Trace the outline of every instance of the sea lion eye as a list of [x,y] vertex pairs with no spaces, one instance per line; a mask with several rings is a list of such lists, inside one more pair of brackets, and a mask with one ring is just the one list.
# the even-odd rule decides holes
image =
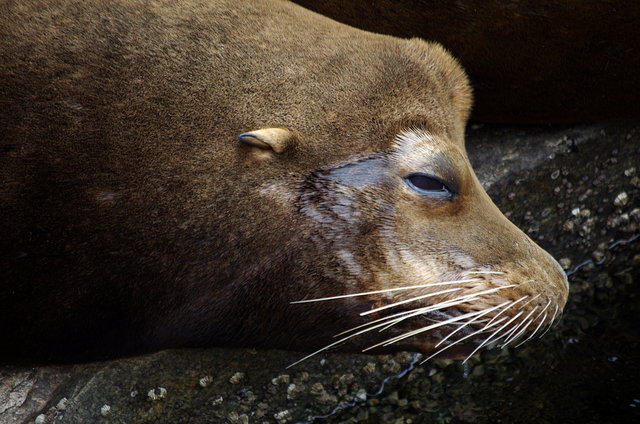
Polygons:
[[413,173],[404,178],[405,181],[409,187],[423,195],[436,196],[442,196],[450,198],[456,193],[448,187],[449,186],[438,178],[424,173]]

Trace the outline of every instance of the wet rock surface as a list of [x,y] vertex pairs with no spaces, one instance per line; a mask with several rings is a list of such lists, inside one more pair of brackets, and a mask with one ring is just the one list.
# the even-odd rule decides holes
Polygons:
[[498,206],[531,237],[560,260],[570,274],[571,296],[562,320],[544,338],[532,340],[517,348],[493,349],[476,356],[463,365],[461,361],[435,360],[416,366],[421,357],[405,353],[389,356],[325,354],[289,369],[285,367],[304,356],[294,352],[219,349],[166,351],[151,355],[101,363],[50,367],[0,367],[0,423],[286,423],[290,422],[435,423],[603,423],[640,422],[640,239],[640,122],[559,127],[517,127],[470,125],[467,138],[469,154],[481,180]]

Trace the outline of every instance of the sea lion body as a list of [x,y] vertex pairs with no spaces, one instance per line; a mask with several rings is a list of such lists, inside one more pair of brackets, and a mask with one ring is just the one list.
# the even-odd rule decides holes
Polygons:
[[330,0],[324,1],[294,0],[303,6],[356,28],[402,37],[419,37],[442,44],[462,63],[474,87],[475,99],[472,120],[485,122],[530,123],[569,123],[616,119],[637,119],[640,115],[640,76],[637,71],[640,66],[640,3],[633,0],[606,2],[523,0],[506,4],[500,0],[446,2],[435,0],[394,0],[354,1]]
[[[426,323],[500,305],[457,335],[466,335],[501,312],[505,331],[528,333],[550,323],[567,300],[566,278],[553,259],[503,217],[480,186],[466,158],[463,136],[472,96],[463,71],[440,46],[416,40],[402,40],[352,29],[288,3],[279,1],[85,2],[69,0],[52,3],[33,1],[3,4],[0,16],[0,94],[2,101],[0,151],[0,320],[3,324],[0,351],[2,361],[68,362],[110,358],[181,346],[243,346],[313,350],[331,343],[334,334],[385,316],[388,310],[360,316],[373,308],[415,296],[423,296],[402,308],[423,307],[458,298],[458,303],[405,318],[384,333],[384,337],[403,334]],[[373,350],[406,349],[432,351],[449,326]],[[345,341],[339,348],[358,351],[383,340],[369,332]],[[420,192],[408,183],[414,174],[443,184],[443,190]],[[371,291],[375,294],[297,305],[293,301]],[[459,280],[456,292],[436,293],[453,286],[425,286]],[[415,289],[380,292],[409,285],[426,285]],[[474,347],[489,335],[468,337]],[[527,308],[507,308],[519,299]]]

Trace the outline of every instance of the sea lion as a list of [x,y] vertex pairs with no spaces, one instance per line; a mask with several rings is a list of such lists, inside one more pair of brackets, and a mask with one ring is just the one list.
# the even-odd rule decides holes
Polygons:
[[[500,213],[474,175],[464,149],[464,130],[471,103],[471,90],[462,68],[441,46],[415,39],[407,40],[359,31],[284,1],[238,2],[232,0],[163,2],[66,0],[4,3],[0,14],[1,52],[0,226],[1,232],[0,356],[3,361],[71,362],[111,358],[173,347],[234,346],[312,350],[335,344],[337,349],[379,352],[403,349],[450,353],[460,347],[466,354],[491,342],[538,334],[558,316],[568,296],[566,276],[556,262]],[[332,336],[355,327],[349,338]]]
[[459,60],[468,73],[474,88],[475,100],[472,120],[486,122],[529,123],[569,123],[616,119],[638,119],[640,115],[640,73],[640,8],[640,3],[634,0],[607,2],[524,0],[508,2],[497,0],[472,1],[402,0],[327,0],[323,1],[293,0],[305,7],[357,28],[402,37],[417,37],[441,43]]

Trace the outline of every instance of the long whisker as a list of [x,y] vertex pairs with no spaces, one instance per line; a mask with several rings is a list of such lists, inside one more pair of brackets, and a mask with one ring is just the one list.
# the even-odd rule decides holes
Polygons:
[[453,343],[446,346],[434,353],[422,361],[420,364],[422,364],[443,352],[444,351],[454,346],[463,341],[480,333],[485,332],[488,328],[499,324],[509,317],[503,317],[497,321],[482,328],[472,333],[457,340]]
[[555,321],[557,316],[559,311],[561,315],[562,313],[562,312],[556,303],[554,306],[555,307],[555,311],[553,316],[552,321]]
[[497,314],[489,321],[489,324],[496,319],[502,314],[514,306],[528,297],[528,295],[525,295],[512,303]]
[[471,324],[480,318],[488,313],[492,312],[493,310],[498,309],[510,303],[512,301],[506,301],[501,304],[488,309],[484,310],[482,314],[479,315],[467,323],[458,328],[454,330],[436,344],[435,347],[436,348],[442,344],[452,336],[461,330],[468,325]]
[[[530,312],[525,319],[520,320],[520,322],[513,326],[500,337],[505,337],[505,342],[503,342],[502,348],[504,348],[507,340],[509,340],[521,326],[525,323],[531,312]],[[525,311],[521,311],[522,314]]]
[[[458,300],[468,298],[466,297],[472,296],[474,300],[477,295],[485,294],[493,292],[505,287],[490,289],[486,291],[482,292],[473,293],[448,301],[444,301],[447,303]],[[411,314],[395,320],[386,326],[380,329],[379,332],[385,331],[387,329],[406,319],[418,314]],[[460,329],[464,327],[470,323],[460,323],[463,324]],[[437,304],[433,306],[438,306],[442,304]],[[467,299],[467,302],[471,300],[473,299]],[[438,309],[442,309],[441,305]],[[479,317],[476,317],[472,322]],[[505,304],[510,302],[508,300]],[[494,310],[493,308],[488,311]],[[420,312],[424,314],[424,311]]]
[[534,319],[533,322],[537,321],[540,316],[544,313],[544,315],[540,322],[536,328],[531,334],[530,336],[516,346],[517,347],[518,347],[534,337],[535,335],[546,321],[547,315],[545,312],[548,307],[549,307],[551,303],[550,299],[547,304],[541,311]]
[[[388,321],[392,323],[385,323],[387,326],[378,331],[382,331],[391,326],[405,319],[444,308],[458,305],[459,304],[475,300],[478,298],[471,296],[475,296],[475,294],[471,294],[465,296],[447,301],[441,302],[437,304],[425,307],[416,308],[408,311],[404,311],[383,317],[357,326],[334,335],[335,338],[361,328],[366,327],[384,321]],[[377,328],[381,327],[381,324],[374,327]]]
[[493,271],[468,271],[467,274],[481,274],[479,275],[486,274],[494,274],[498,275],[505,274],[505,272]]
[[[514,316],[501,327],[490,335],[489,337],[471,352],[463,362],[463,364],[467,362],[476,352],[484,346],[492,339],[495,337],[505,328],[520,316],[523,312],[522,311],[520,312]],[[502,335],[497,338],[505,337]]]
[[[308,355],[293,363],[286,367],[287,369],[302,362],[307,359],[316,355],[351,338],[370,331],[380,327],[389,324],[385,321],[380,323],[361,330],[334,342]],[[446,306],[442,306],[444,302],[437,305],[435,305],[439,308],[433,309],[435,307],[428,307],[424,308],[428,312],[432,310],[436,310],[445,307],[454,306],[460,303],[463,303],[473,299],[467,299],[457,302],[451,302],[451,304],[447,304]],[[419,312],[424,313],[424,311]],[[417,314],[418,312],[413,312]]]
[[[516,334],[516,332],[526,321],[534,311],[538,309],[537,305],[527,316],[524,320],[522,320],[519,324],[515,326],[502,336],[503,337]],[[533,301],[542,295],[542,293],[540,293],[519,306],[519,310],[521,310]],[[512,340],[511,337],[507,337],[501,348],[507,347],[505,346]],[[532,280],[528,280],[527,282],[534,281]],[[527,324],[527,328],[528,326],[530,324]],[[520,334],[518,332],[518,337]]]
[[372,291],[355,293],[322,298],[310,299],[289,302],[291,304],[295,304],[315,302],[362,296],[392,292],[397,291],[407,290],[431,287],[437,286],[448,285],[472,282],[482,281],[482,279],[476,278],[467,279],[434,283],[430,283],[410,286],[398,287],[391,288]]
[[[427,295],[419,296],[412,298],[389,304],[384,306],[360,313],[361,317],[362,316],[373,313],[399,305],[407,303],[424,298],[433,296],[453,291],[460,290],[459,287],[455,289],[449,289],[445,291],[444,290],[439,292],[431,293]],[[508,285],[473,293],[451,300],[452,301],[464,298],[466,296],[477,296],[491,293],[507,288],[514,287],[517,285]],[[440,303],[447,303],[450,301],[448,300]],[[437,304],[432,306],[437,306]]]
[[[441,309],[476,300],[475,294],[472,294],[442,302],[429,306],[416,308],[408,311],[404,311],[383,317],[357,326],[334,335],[335,338],[361,328],[383,321],[388,321],[392,323],[386,323],[387,326],[378,331],[383,331],[392,326],[404,320],[412,317]],[[379,324],[376,328],[380,328]]]
[[[501,347],[503,349],[512,341],[516,339],[522,335],[526,330],[534,321],[530,320],[529,319],[534,312],[539,308],[539,305],[530,311],[530,312],[520,323],[518,326],[516,326],[510,337],[507,338]],[[525,323],[528,323],[520,331],[516,333],[517,329]]]
[[421,314],[423,308],[419,308],[407,311],[403,311],[395,314],[386,316],[357,326],[334,335],[334,337],[338,337],[342,335],[356,330],[360,328],[369,326],[376,323],[383,321],[391,321],[395,318],[402,316],[406,316],[409,317]]
[[453,289],[448,289],[422,295],[396,302],[380,307],[376,308],[360,313],[360,316],[362,316],[370,314],[391,308],[400,305],[423,299],[457,291],[463,290],[463,288],[451,288]]
[[292,367],[318,354],[331,348],[332,347],[344,342],[351,338],[370,331],[374,329],[387,324],[385,321],[381,323],[364,329],[343,338],[327,345],[324,347],[310,354],[291,364],[286,367],[287,369]]
[[435,305],[414,309],[411,315],[400,317],[396,319],[392,322],[387,324],[387,326],[378,331],[383,331],[400,322],[408,318],[415,316],[424,314],[464,303],[467,303],[479,299],[479,298],[472,295],[468,295],[453,299],[445,302],[441,302]]
[[555,306],[555,311],[550,321],[549,321],[547,329],[538,337],[541,338],[552,328],[555,319],[557,315],[558,311],[559,308],[557,304],[553,306]]
[[522,309],[532,302],[538,298],[543,294],[541,293],[539,293],[539,294],[530,299],[524,303],[520,305],[519,309],[521,310]]
[[477,315],[483,311],[475,311],[455,317],[415,330],[405,333],[399,336],[394,337],[371,346],[363,350],[363,352],[373,349],[380,346],[387,346],[396,342],[420,333],[427,331],[455,322]]
[[515,346],[517,347],[531,339],[533,335],[535,335],[540,329],[545,322],[548,316],[547,312],[546,314],[545,312],[540,322],[534,331],[529,337],[519,344]]

